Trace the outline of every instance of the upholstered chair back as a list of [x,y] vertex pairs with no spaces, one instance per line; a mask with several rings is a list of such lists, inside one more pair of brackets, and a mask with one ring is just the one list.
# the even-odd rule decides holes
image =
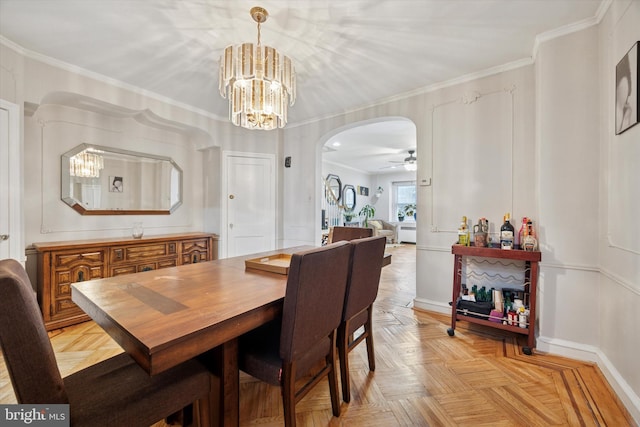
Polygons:
[[373,303],[377,296],[385,248],[386,238],[381,236],[377,236],[350,241],[353,248],[352,255],[352,264],[349,279],[349,284],[347,289],[344,310],[343,319],[350,319],[368,307]]
[[354,227],[334,226],[330,231],[330,239],[329,243],[337,242],[344,240],[349,241],[353,240],[372,236],[374,230],[371,228],[358,227]]
[[286,362],[291,362],[307,352],[322,339],[326,337],[340,325],[350,261],[351,245],[347,242],[338,242],[324,247],[292,255],[284,301],[280,348],[280,357]]
[[0,260],[0,343],[18,403],[45,404],[69,403],[64,385],[37,301],[36,296],[26,272],[20,263],[12,259]]

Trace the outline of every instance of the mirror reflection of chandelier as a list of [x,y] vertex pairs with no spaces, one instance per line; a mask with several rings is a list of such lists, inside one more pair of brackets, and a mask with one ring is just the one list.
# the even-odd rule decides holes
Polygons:
[[86,149],[70,158],[70,175],[72,176],[90,178],[96,178],[100,176],[100,172],[104,167],[104,162],[102,157],[91,149]]
[[268,130],[285,127],[287,120],[287,109],[294,104],[296,97],[296,80],[294,67],[288,57],[280,54],[275,48],[261,45],[260,30],[261,23],[265,22],[269,13],[261,7],[253,7],[250,12],[253,19],[257,22],[258,36],[256,46],[252,43],[244,43],[240,45],[226,47],[220,61],[220,67],[219,90],[221,95],[229,100],[229,114],[231,122],[235,125],[250,129],[259,129]]

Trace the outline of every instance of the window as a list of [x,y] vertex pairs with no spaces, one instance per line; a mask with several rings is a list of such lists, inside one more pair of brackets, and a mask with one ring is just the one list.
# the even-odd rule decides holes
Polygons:
[[[393,217],[397,217],[399,212],[404,213],[406,205],[416,205],[416,181],[401,181],[392,183],[393,189]],[[404,219],[412,221],[414,220],[413,216],[407,217]]]

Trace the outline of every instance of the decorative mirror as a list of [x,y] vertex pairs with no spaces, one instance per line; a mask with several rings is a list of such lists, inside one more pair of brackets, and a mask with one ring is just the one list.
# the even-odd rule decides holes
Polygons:
[[182,171],[171,158],[88,144],[81,144],[61,156],[61,199],[82,215],[155,215],[170,214],[182,204]]
[[351,211],[355,209],[356,203],[356,193],[355,189],[353,185],[344,185],[343,190],[343,205],[346,210]]
[[336,204],[340,202],[342,195],[342,184],[340,179],[338,175],[333,174],[329,174],[326,178],[327,193],[332,193],[326,195],[327,201],[331,203],[335,203]]

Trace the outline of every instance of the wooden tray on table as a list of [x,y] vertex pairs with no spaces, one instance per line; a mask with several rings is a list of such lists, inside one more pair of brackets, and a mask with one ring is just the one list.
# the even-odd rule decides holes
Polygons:
[[291,259],[291,254],[276,254],[274,255],[250,259],[245,260],[245,267],[251,269],[261,270],[286,275],[288,275]]

